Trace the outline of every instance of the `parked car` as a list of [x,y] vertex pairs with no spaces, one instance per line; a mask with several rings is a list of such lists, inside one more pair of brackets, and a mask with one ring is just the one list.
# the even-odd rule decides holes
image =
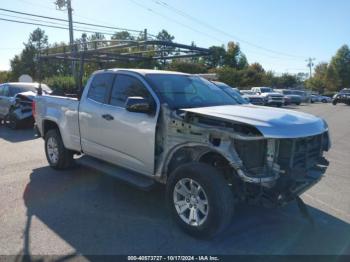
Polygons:
[[250,90],[255,93],[259,96],[264,99],[264,105],[269,105],[281,107],[284,103],[284,100],[283,95],[282,95],[279,93],[274,91],[272,88],[268,87],[254,87]]
[[[32,103],[33,99],[36,95],[39,85],[38,83],[22,83],[6,83],[0,85],[0,117],[10,128],[15,129],[21,127],[22,125],[29,124],[29,125],[33,124],[32,107]],[[48,94],[52,92],[50,88],[46,84],[41,84],[43,92]]]
[[258,105],[263,105],[265,104],[264,100],[265,99],[251,91],[247,90],[240,90],[240,92],[243,98],[250,102],[251,104]]
[[310,97],[310,102],[313,103],[320,102],[319,99],[319,95],[311,94]]
[[343,103],[349,105],[350,105],[350,88],[344,88],[346,89],[342,89],[338,94],[334,95],[333,99],[332,100],[333,105],[336,105],[338,103]]
[[283,97],[284,101],[284,104],[285,106],[293,104],[292,103],[292,101],[290,97],[286,96]]
[[[196,237],[211,237],[223,231],[231,223],[236,204],[241,202],[252,203],[278,207],[296,199],[300,200],[298,196],[317,183],[326,171],[328,164],[322,154],[331,148],[327,124],[322,118],[299,112],[240,104],[232,97],[211,82],[197,76],[174,72],[132,69],[112,69],[95,72],[88,81],[80,99],[52,96],[37,96],[33,107],[36,122],[41,135],[45,140],[45,152],[49,165],[56,170],[64,169],[72,165],[74,161],[111,175],[144,189],[151,189],[157,182],[166,186],[166,200],[171,210],[172,216],[182,229]],[[81,155],[79,159],[72,158],[76,154]]]
[[232,87],[224,83],[215,81],[213,83],[226,93],[230,95],[232,97],[240,104],[248,104],[249,102],[241,96],[239,89],[235,88]]
[[311,94],[308,93],[308,92],[301,90],[289,90],[293,93],[291,94],[297,95],[301,97],[301,102],[304,103],[310,103],[311,101]]
[[332,102],[332,98],[328,97],[329,96],[324,96],[320,95],[319,97],[319,101],[323,103],[328,103]]
[[281,93],[284,97],[285,100],[287,100],[287,103],[285,101],[285,104],[290,104],[300,105],[302,101],[302,99],[300,95],[293,94],[293,91],[289,90],[282,89],[278,90],[275,90],[276,92]]
[[332,102],[332,99],[330,97],[321,95],[313,94],[311,96],[311,103],[319,102],[326,103]]

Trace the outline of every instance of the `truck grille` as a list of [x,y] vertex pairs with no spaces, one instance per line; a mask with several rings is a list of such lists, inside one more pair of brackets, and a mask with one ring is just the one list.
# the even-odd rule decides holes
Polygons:
[[263,102],[263,99],[259,98],[249,98],[249,101],[254,104],[254,103],[257,104],[263,104],[264,100]]
[[279,152],[278,159],[278,163],[282,169],[309,169],[317,164],[323,152],[324,140],[328,138],[327,133],[323,134],[304,138],[292,139],[284,139],[280,140]]
[[283,101],[283,97],[281,96],[269,96],[269,100],[279,102]]

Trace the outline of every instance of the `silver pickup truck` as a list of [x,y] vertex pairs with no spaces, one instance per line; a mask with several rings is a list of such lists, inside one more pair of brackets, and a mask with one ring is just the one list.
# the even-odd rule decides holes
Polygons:
[[67,97],[47,96],[37,96],[33,108],[37,127],[41,135],[45,140],[45,150],[48,162],[52,168],[61,169],[70,167],[74,162],[93,168],[144,189],[150,189],[156,184],[166,184],[166,198],[174,218],[185,231],[196,237],[211,237],[223,231],[232,221],[235,205],[239,202],[251,203],[269,206],[280,206],[297,199],[299,195],[319,181],[327,169],[328,163],[322,154],[330,148],[327,122],[319,118],[308,114],[281,109],[255,106],[250,104],[241,104],[212,83],[198,76],[166,71],[122,69],[112,69],[95,72],[89,80],[79,100]]

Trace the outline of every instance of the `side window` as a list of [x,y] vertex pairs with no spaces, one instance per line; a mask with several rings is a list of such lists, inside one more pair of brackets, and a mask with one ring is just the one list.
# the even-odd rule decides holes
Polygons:
[[95,101],[102,103],[107,103],[107,99],[109,94],[110,89],[112,88],[114,77],[115,75],[111,73],[103,73],[101,74],[97,74],[92,81],[89,90],[87,97]]
[[116,106],[125,108],[124,107],[128,97],[142,97],[146,99],[152,99],[150,94],[144,85],[137,79],[131,76],[120,74],[118,74],[114,83],[111,96],[110,104]]
[[7,85],[5,85],[4,84],[3,89],[2,95],[7,97],[11,94],[9,94],[9,88],[11,88]]
[[0,96],[4,96],[4,86],[2,85],[0,85]]

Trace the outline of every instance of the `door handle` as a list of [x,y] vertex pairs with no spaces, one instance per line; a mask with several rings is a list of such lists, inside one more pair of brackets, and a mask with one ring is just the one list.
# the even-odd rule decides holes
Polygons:
[[103,116],[102,114],[102,118],[103,118],[108,121],[110,121],[114,120],[114,117],[112,115],[108,114],[104,114]]

